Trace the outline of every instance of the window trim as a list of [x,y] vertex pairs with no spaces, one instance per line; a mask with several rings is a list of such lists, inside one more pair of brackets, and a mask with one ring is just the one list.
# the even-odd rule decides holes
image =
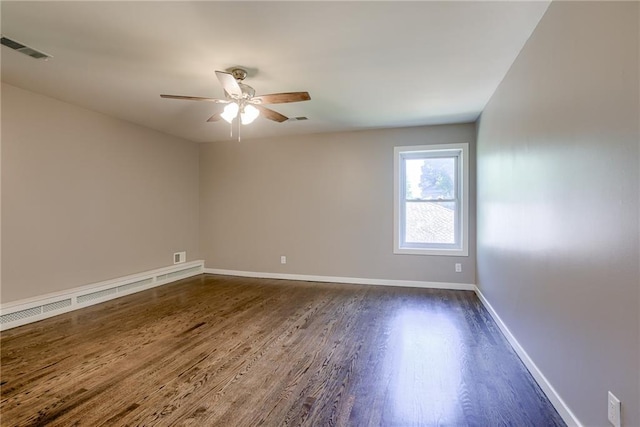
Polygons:
[[[469,143],[444,144],[394,147],[394,229],[393,233],[394,243],[393,254],[452,256],[468,256],[469,226]],[[419,247],[421,248],[401,246],[401,238],[404,225],[403,211],[404,201],[404,179],[400,175],[402,168],[402,160],[412,154],[418,154],[423,152],[440,152],[444,154],[455,152],[459,154],[460,160],[457,171],[459,199],[459,208],[456,212],[460,219],[460,244],[457,248]]]

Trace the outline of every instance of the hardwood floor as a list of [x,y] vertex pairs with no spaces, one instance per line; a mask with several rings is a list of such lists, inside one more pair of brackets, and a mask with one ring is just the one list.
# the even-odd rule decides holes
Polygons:
[[312,283],[202,275],[1,333],[1,426],[26,425],[110,425],[281,426],[290,425],[321,426],[345,425],[362,426],[548,426],[565,425],[472,292]]

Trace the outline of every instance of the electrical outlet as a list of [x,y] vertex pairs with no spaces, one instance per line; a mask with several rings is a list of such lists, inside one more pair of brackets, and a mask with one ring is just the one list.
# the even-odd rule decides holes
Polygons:
[[620,400],[609,391],[608,394],[608,419],[611,424],[615,427],[621,427],[621,404]]
[[462,272],[462,264],[460,263],[456,263],[455,266],[455,272],[460,273]]
[[280,257],[280,260],[281,264],[286,264],[287,262],[287,260],[286,255],[285,257],[284,255]]

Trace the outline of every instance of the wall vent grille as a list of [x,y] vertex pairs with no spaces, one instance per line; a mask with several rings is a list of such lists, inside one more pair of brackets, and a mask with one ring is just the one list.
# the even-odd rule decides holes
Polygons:
[[44,313],[65,308],[71,306],[72,302],[71,298],[70,298],[62,300],[46,304],[42,306],[43,310]]
[[0,316],[0,324],[4,324],[6,323],[13,322],[41,314],[41,306],[29,308]]
[[191,273],[200,272],[202,271],[201,267],[197,266],[198,267],[193,267],[166,274],[167,278],[173,278],[185,275]]
[[153,282],[153,278],[148,278],[146,279],[133,282],[120,286],[117,287],[117,291],[120,292],[126,291],[135,288],[149,284]]
[[32,48],[25,45],[21,43],[3,36],[0,39],[1,44],[19,52],[36,59],[42,59],[46,60],[52,57],[52,56]]
[[104,297],[109,295],[114,294],[117,292],[117,288],[113,288],[107,289],[83,295],[77,297],[77,301],[78,303],[82,303],[96,299]]

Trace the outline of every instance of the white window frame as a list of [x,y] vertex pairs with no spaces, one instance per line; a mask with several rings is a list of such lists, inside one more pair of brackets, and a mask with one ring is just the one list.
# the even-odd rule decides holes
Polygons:
[[[468,256],[469,191],[469,143],[457,143],[455,144],[448,144],[413,146],[394,147],[394,254],[400,254],[452,256]],[[405,181],[404,164],[405,159],[428,157],[446,157],[454,156],[458,157],[457,168],[457,194],[455,199],[456,207],[456,234],[459,240],[454,244],[408,244],[403,241],[405,222],[406,185]]]

